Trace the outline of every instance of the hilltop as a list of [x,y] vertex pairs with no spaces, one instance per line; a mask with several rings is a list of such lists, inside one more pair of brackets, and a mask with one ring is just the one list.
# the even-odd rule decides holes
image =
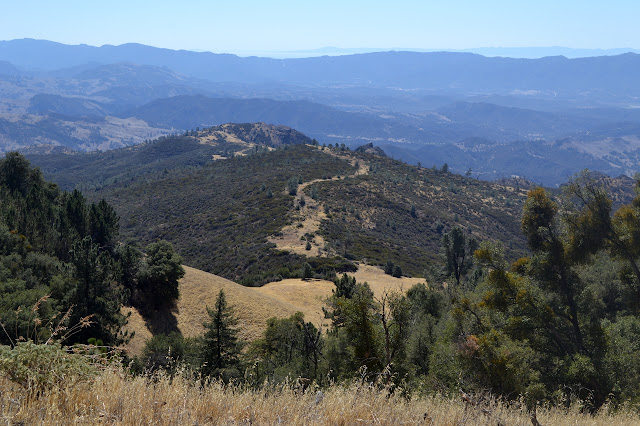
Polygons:
[[[299,276],[306,262],[321,276],[334,270],[338,273],[356,270],[354,262],[384,265],[387,259],[397,263],[408,276],[423,276],[426,265],[438,260],[442,236],[457,224],[477,240],[496,239],[502,241],[513,258],[524,249],[524,240],[519,231],[520,211],[527,191],[523,188],[481,181],[439,169],[414,167],[392,159],[343,148],[307,145],[308,140],[301,137],[289,143],[262,145],[242,139],[265,125],[253,125],[251,132],[244,127],[225,126],[188,132],[188,136],[165,138],[142,146],[104,153],[66,155],[30,156],[33,162],[41,166],[46,176],[68,187],[81,184],[90,199],[106,198],[117,209],[124,237],[135,236],[145,242],[160,238],[171,241],[184,258],[187,265],[248,285],[259,285],[280,279]],[[212,136],[223,129],[234,133],[213,143]],[[261,137],[259,143],[270,143]],[[228,158],[216,162],[212,158]]]
[[200,132],[194,131],[179,135],[164,136],[153,141],[104,153],[80,153],[72,150],[48,149],[44,152],[33,149],[26,152],[27,157],[41,168],[47,177],[59,184],[64,189],[72,189],[76,187],[93,190],[97,186],[102,186],[130,180],[145,174],[165,172],[164,170],[197,167],[210,163],[213,158],[221,159],[236,154],[242,155],[257,147],[269,149],[286,145],[310,143],[310,139],[301,133],[285,126],[275,126],[262,123],[228,124],[212,127]]

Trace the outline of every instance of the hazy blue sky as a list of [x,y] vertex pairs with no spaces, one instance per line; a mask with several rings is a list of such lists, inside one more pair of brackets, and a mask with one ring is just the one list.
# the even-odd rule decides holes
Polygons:
[[83,1],[22,0],[3,2],[0,14],[0,39],[31,38],[47,39],[64,43],[97,45],[136,42],[160,47],[208,50],[222,52],[310,49],[328,46],[351,47],[465,48],[499,46],[560,46],[589,48],[640,47],[640,1],[634,0],[451,0],[396,0],[380,2],[373,0],[264,0],[260,1],[238,0],[175,0]]

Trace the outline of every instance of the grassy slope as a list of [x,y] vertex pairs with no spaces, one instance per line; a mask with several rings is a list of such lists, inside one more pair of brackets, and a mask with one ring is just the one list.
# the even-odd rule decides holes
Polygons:
[[[304,313],[306,319],[326,329],[327,324],[323,317],[322,308],[325,299],[330,296],[334,287],[332,282],[321,280],[304,281],[299,279],[292,279],[271,283],[259,288],[246,287],[218,276],[185,266],[186,276],[179,281],[180,298],[172,314],[178,330],[186,337],[194,337],[202,334],[204,330],[202,325],[208,318],[206,307],[212,307],[220,290],[224,290],[229,303],[233,305],[239,320],[240,335],[248,341],[258,339],[266,326],[267,319],[274,317],[287,317],[299,311]],[[408,278],[401,279],[390,277],[377,268],[363,265],[358,272],[354,274],[359,282],[367,281],[376,295],[380,296],[384,291],[405,290],[421,280]],[[150,338],[152,334],[149,328],[162,328],[165,324],[147,324],[135,309],[124,308],[126,312],[131,312],[127,329],[135,332],[135,336],[126,347],[132,355],[141,353],[146,339]],[[167,322],[167,318],[156,318],[149,321],[157,321]]]

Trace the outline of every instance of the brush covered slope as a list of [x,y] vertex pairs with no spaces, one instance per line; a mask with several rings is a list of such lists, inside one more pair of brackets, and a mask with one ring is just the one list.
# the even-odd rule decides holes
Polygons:
[[[284,278],[301,276],[304,263],[309,262],[315,274],[354,271],[356,262],[384,265],[388,259],[399,265],[406,275],[422,276],[426,266],[437,258],[443,235],[456,225],[478,240],[502,240],[512,258],[524,248],[524,240],[519,231],[519,219],[526,191],[518,187],[481,181],[440,170],[413,167],[388,158],[333,146],[325,147],[295,143],[271,143],[263,136],[251,143],[245,139],[253,130],[227,135],[222,142],[209,142],[221,126],[174,138],[164,138],[139,147],[105,153],[59,156],[64,161],[76,161],[63,185],[95,182],[87,195],[91,199],[106,198],[118,210],[124,236],[135,236],[145,242],[161,238],[171,241],[188,265],[248,285],[259,285]],[[50,156],[42,166],[46,175],[55,181],[62,178],[63,168]],[[132,167],[139,160],[145,161],[137,170]],[[31,157],[37,165],[41,158]],[[145,157],[135,159],[131,153]],[[228,158],[216,162],[212,158]]]
[[310,143],[310,139],[302,133],[285,126],[277,126],[260,123],[231,123],[200,130],[189,131],[181,135],[164,136],[140,145],[104,152],[83,153],[58,149],[51,151],[29,150],[25,154],[31,162],[38,165],[45,175],[64,189],[95,190],[106,185],[124,183],[143,175],[162,173],[167,170],[198,167],[210,163],[212,158],[223,159],[231,155],[243,154],[256,149],[271,149],[280,146]]
[[290,213],[294,208],[292,199],[287,190],[288,181],[308,181],[322,176],[345,175],[353,171],[351,164],[305,146],[296,146],[272,152],[265,151],[214,162],[195,169],[174,169],[154,178],[149,176],[120,185],[109,186],[93,195],[113,201],[121,218],[122,230],[125,235],[137,235],[144,241],[159,238],[171,241],[184,258],[186,264],[249,285],[261,284],[271,281],[296,275],[304,262],[304,257],[289,252],[276,250],[267,240],[268,236],[275,234],[291,222]]

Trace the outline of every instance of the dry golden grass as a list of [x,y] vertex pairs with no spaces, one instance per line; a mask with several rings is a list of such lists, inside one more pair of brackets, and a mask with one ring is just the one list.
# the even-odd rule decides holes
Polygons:
[[[290,316],[299,310],[297,306],[259,292],[254,288],[245,287],[227,279],[192,268],[184,266],[186,274],[179,282],[180,297],[176,308],[173,312],[176,318],[179,331],[186,337],[194,337],[200,335],[204,332],[203,323],[208,320],[206,306],[213,307],[220,290],[224,290],[229,304],[233,306],[239,321],[239,331],[242,338],[250,341],[259,338],[266,325],[266,320],[274,316],[281,317]],[[145,342],[151,335],[144,321],[134,309],[128,308],[133,311],[126,329],[135,332],[135,336],[126,347],[127,351],[133,355],[140,354]]]
[[[329,326],[323,316],[322,309],[325,299],[331,295],[335,285],[330,281],[291,279],[267,284],[259,288],[246,287],[218,276],[185,266],[186,275],[179,282],[180,298],[174,311],[179,331],[186,337],[196,337],[204,332],[203,322],[208,321],[207,306],[212,307],[220,290],[224,290],[228,301],[234,308],[239,321],[240,336],[249,341],[259,338],[266,327],[266,320],[272,317],[287,317],[299,311],[304,313],[307,320],[325,329]],[[407,291],[412,285],[425,280],[417,278],[395,278],[385,274],[380,268],[367,265],[359,265],[359,270],[354,274],[358,282],[367,281],[376,296],[380,297],[386,291]],[[140,354],[146,342],[152,335],[140,314],[134,308],[123,308],[124,313],[131,313],[126,329],[136,333],[126,347],[131,356]]]
[[[296,306],[297,310],[304,313],[307,320],[311,321],[317,326],[321,326],[326,329],[328,325],[322,311],[325,299],[330,296],[335,288],[333,282],[324,280],[311,280],[307,281],[300,279],[288,279],[277,282],[272,282],[254,290],[282,301]],[[417,283],[425,283],[424,279],[407,277],[395,278],[385,274],[380,268],[369,265],[359,265],[358,271],[353,274],[358,282],[367,282],[370,286],[376,297],[380,297],[386,292],[404,292]]]
[[357,282],[367,282],[376,296],[380,296],[386,291],[398,291],[405,292],[411,287],[416,284],[426,282],[424,278],[418,278],[406,277],[396,278],[386,274],[384,272],[381,268],[375,266],[359,264],[358,267],[358,271],[352,274],[356,278]]
[[186,275],[180,282],[180,298],[176,315],[178,323],[178,327],[185,337],[192,337],[202,334],[204,330],[202,323],[208,319],[206,307],[213,307],[220,290],[224,290],[228,303],[234,307],[236,315],[238,318],[241,337],[250,340],[258,338],[265,326],[267,319],[276,316],[289,316],[297,311],[296,306],[257,292],[255,288],[245,287],[227,279],[192,268],[185,267]]
[[324,317],[322,310],[324,304],[324,300],[332,294],[332,291],[335,287],[332,281],[320,280],[313,280],[305,281],[301,279],[288,279],[277,282],[269,283],[259,288],[255,288],[255,291],[273,298],[296,306],[297,310],[305,314],[305,319],[326,330],[329,323]]
[[123,307],[120,312],[127,316],[128,316],[128,322],[124,330],[135,331],[135,334],[128,344],[126,348],[129,353],[137,355],[141,353],[145,345],[145,342],[151,338],[152,334],[149,330],[143,318],[137,310],[137,309],[129,307]]
[[[294,385],[287,385],[255,391],[214,383],[201,387],[190,380],[177,377],[171,381],[166,377],[130,377],[118,370],[106,370],[92,383],[81,386],[53,390],[37,398],[28,398],[25,391],[0,378],[0,415],[5,424],[91,424],[106,423],[114,425],[248,424],[267,425],[275,424],[338,425],[376,424],[385,425],[417,424],[428,425],[474,425],[478,424],[531,425],[531,418],[525,410],[489,400],[477,405],[465,405],[464,401],[436,396],[415,397],[408,399],[366,383],[354,382],[348,386],[331,386],[320,395],[316,389],[309,388],[306,392]],[[568,409],[538,409],[537,419],[543,425],[640,425],[639,413],[623,412],[612,415],[604,410],[593,417],[579,412],[579,406]]]

